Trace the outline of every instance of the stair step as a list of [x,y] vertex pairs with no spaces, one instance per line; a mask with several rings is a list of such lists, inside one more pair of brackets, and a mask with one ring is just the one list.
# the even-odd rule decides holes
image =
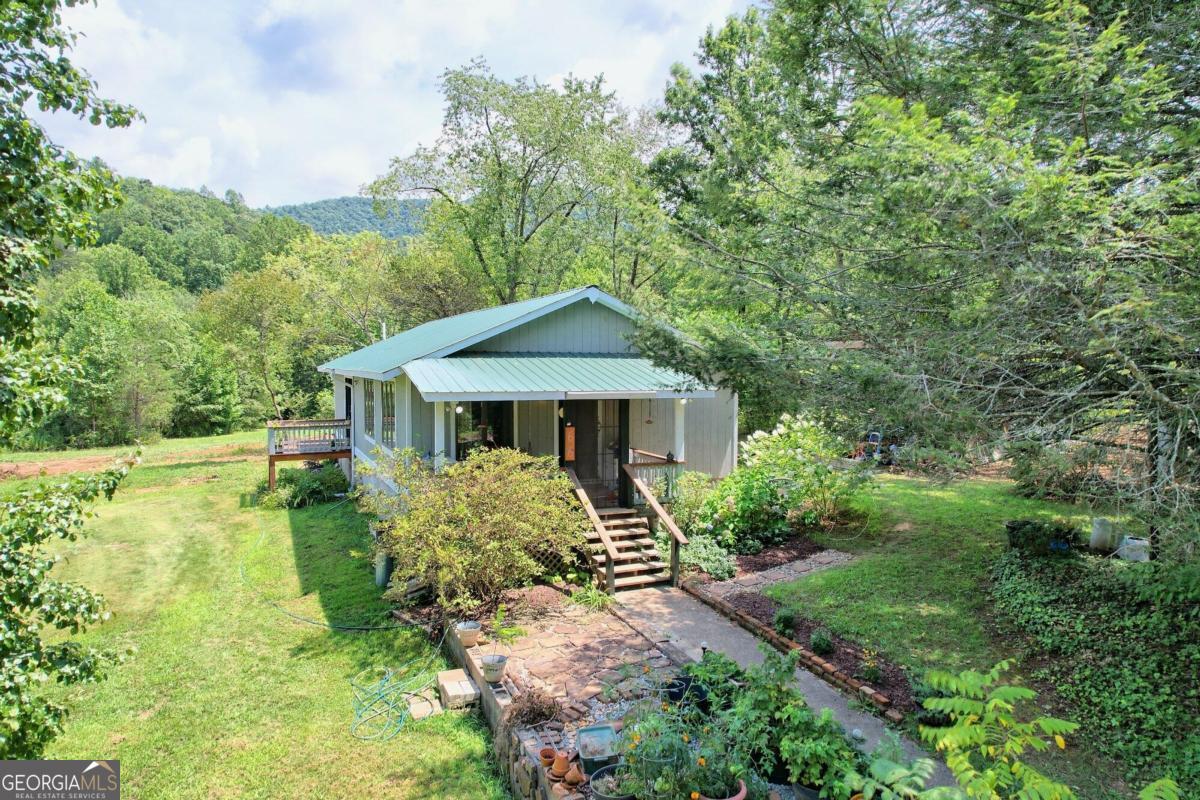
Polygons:
[[[667,565],[661,561],[644,561],[638,560],[621,563],[614,564],[614,573],[619,576],[633,574],[641,574],[649,572],[658,573],[666,569]],[[604,564],[603,560],[596,561],[594,558],[601,573],[605,572]]]
[[[629,539],[629,537],[639,535],[648,536],[650,532],[648,525],[641,524],[636,528],[610,528],[604,532],[608,535],[608,539]],[[588,531],[588,539],[600,539],[600,535],[594,529]]]
[[599,508],[595,509],[597,514],[603,519],[607,517],[612,517],[632,515],[638,513],[636,509],[621,507],[610,507],[608,508]]
[[601,521],[605,528],[613,529],[635,525],[643,525],[648,524],[647,518],[643,515],[635,515],[633,516],[603,519]]
[[645,586],[663,583],[667,583],[671,580],[669,573],[665,573],[622,576],[618,576],[615,580],[615,587],[617,590],[629,588],[639,588]]
[[[651,549],[655,548],[657,543],[652,539],[648,537],[630,538],[613,539],[613,546],[619,551]],[[597,539],[588,543],[594,552],[601,553],[605,550],[603,543]]]
[[[642,549],[634,550],[618,551],[614,560],[618,563],[636,562],[653,563],[662,563],[660,554],[655,550],[651,549],[647,550]],[[592,554],[593,562],[603,567],[606,562],[606,555],[603,550]]]

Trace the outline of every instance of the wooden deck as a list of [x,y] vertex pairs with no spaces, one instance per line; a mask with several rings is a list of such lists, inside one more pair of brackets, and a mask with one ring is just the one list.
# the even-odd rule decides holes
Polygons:
[[351,422],[347,419],[322,419],[318,420],[273,420],[267,422],[267,443],[269,488],[274,490],[276,482],[276,463],[280,461],[313,461],[351,459]]

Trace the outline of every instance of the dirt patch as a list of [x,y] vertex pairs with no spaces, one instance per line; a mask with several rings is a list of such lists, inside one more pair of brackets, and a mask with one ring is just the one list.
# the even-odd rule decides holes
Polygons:
[[546,585],[536,585],[527,587],[505,591],[502,602],[515,613],[548,611],[559,608],[569,601],[563,593],[554,587]]
[[[94,472],[106,469],[121,459],[112,455],[94,455],[63,458],[47,454],[47,459],[25,462],[0,462],[0,481],[62,475],[83,472]],[[265,452],[262,447],[243,444],[235,444],[175,453],[151,459],[147,463],[154,465],[178,463],[196,460],[219,462],[245,461],[264,458]]]
[[737,577],[759,572],[809,557],[827,549],[801,534],[781,544],[766,548],[759,553],[751,555],[740,555],[735,557],[737,568]]
[[[904,669],[883,657],[877,655],[876,659],[882,675],[882,680],[868,683],[891,698],[893,707],[906,714],[917,709],[908,675]],[[739,592],[724,597],[725,602],[769,627],[773,628],[775,616],[780,604],[757,592]],[[862,646],[845,638],[829,633],[835,650],[829,654],[821,654],[822,658],[834,664],[846,674],[863,680],[861,673],[863,658]],[[819,621],[797,614],[792,631],[788,634],[789,638],[805,647],[810,647],[811,635],[814,630],[823,626]]]

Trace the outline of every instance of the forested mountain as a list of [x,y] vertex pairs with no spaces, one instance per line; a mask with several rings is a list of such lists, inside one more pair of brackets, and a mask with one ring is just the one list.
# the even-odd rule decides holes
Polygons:
[[[170,189],[129,177],[121,181],[122,204],[95,216],[95,244],[61,254],[38,284],[41,327],[56,354],[73,364],[77,375],[65,385],[66,402],[39,423],[18,432],[13,443],[25,448],[106,445],[161,435],[202,435],[261,425],[265,418],[332,414],[328,381],[314,369],[323,360],[374,341],[384,324],[394,330],[482,305],[483,299],[449,257],[422,244],[408,245],[373,230],[323,236],[290,216],[248,208],[235,190],[218,197],[211,192]],[[326,209],[356,209],[373,216],[369,199],[344,198],[327,202]]]
[[428,204],[426,200],[412,199],[391,203],[385,215],[381,216],[375,212],[373,199],[357,196],[345,196],[306,203],[264,208],[267,213],[292,218],[304,223],[320,234],[351,234],[369,231],[378,233],[387,238],[394,239],[417,234],[420,230],[422,216]]

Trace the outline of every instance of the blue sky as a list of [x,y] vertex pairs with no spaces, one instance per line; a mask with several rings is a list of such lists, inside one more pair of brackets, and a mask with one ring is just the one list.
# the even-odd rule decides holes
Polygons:
[[208,0],[204,2],[101,0],[65,12],[67,24],[83,34],[73,58],[99,81],[103,94],[138,106],[147,120],[125,130],[96,129],[61,115],[40,117],[54,139],[83,156],[99,155],[120,172],[172,186],[239,189],[251,205],[277,205],[353,193],[387,168],[388,161],[436,138],[442,115],[436,82],[441,71],[482,55],[501,77],[529,75],[554,83],[566,75],[590,76],[602,73],[625,106],[637,106],[659,100],[672,62],[693,63],[695,49],[706,28],[745,8],[748,0],[558,0],[465,0],[458,2],[403,0]]

